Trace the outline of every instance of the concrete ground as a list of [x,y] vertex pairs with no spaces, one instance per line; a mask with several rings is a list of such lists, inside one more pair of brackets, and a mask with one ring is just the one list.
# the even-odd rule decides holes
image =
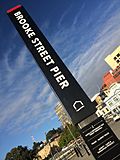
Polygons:
[[84,157],[77,157],[75,154],[74,158],[73,156],[71,160],[95,160],[93,156],[92,155],[88,156],[89,155],[85,154]]
[[120,120],[116,122],[114,122],[112,121],[109,125],[110,127],[118,138],[119,140],[120,138]]

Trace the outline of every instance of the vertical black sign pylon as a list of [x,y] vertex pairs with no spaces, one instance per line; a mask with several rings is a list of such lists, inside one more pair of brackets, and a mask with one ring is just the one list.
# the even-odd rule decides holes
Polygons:
[[76,124],[80,122],[86,118],[91,115],[96,111],[95,107],[90,100],[86,94],[75,79],[67,68],[57,54],[48,41],[42,33],[24,8],[24,7],[19,5],[7,11],[8,15],[15,26],[28,48],[31,52],[37,63],[39,65],[45,76],[60,100],[71,118],[74,124]]

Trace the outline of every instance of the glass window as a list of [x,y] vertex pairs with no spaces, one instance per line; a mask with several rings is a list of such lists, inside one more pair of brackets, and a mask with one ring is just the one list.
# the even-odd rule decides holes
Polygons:
[[120,57],[120,53],[119,53],[115,56]]
[[113,105],[112,101],[110,101],[108,102],[109,106],[112,106]]
[[119,100],[117,97],[115,97],[112,99],[116,102],[120,101]]
[[105,114],[105,111],[103,109],[103,114]]
[[116,113],[119,114],[120,112],[118,108],[116,108]]
[[119,64],[120,60],[116,60],[117,64],[118,62]]

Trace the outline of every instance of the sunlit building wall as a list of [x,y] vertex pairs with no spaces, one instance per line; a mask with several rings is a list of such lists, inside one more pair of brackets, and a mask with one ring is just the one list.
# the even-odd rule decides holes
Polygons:
[[120,66],[120,46],[118,46],[114,51],[105,58],[105,62],[114,70],[119,64]]
[[66,124],[72,124],[72,122],[70,118],[66,112],[66,111],[61,103],[59,103],[55,108],[55,110],[56,114],[61,122],[63,127],[65,128]]

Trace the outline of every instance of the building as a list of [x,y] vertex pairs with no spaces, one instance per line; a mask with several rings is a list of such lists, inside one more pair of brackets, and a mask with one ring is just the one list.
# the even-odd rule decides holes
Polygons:
[[41,159],[39,158],[41,160],[46,158],[51,152],[51,148],[54,146],[60,147],[59,146],[58,142],[59,143],[60,136],[56,138],[55,137],[54,141],[50,142],[45,145],[44,146],[37,154],[37,157],[39,157],[40,155]]
[[98,117],[102,116],[105,120],[106,119],[112,114],[111,111],[108,106],[104,105],[104,102],[103,104],[96,106],[97,110],[96,113]]
[[96,100],[96,99],[99,95],[99,93],[95,94],[91,99],[91,102],[95,102],[96,105],[95,106],[98,104]]
[[118,65],[114,71],[113,69],[112,75],[113,73],[113,78],[117,81],[115,82],[120,82],[120,65],[119,66]]
[[120,101],[119,97],[120,91],[120,46],[118,46],[112,53],[105,58],[106,63],[111,67],[111,70],[104,74],[103,78],[103,82],[102,87],[100,91],[100,93],[96,98],[96,102],[99,104],[96,106],[97,110],[96,113],[98,117],[101,116],[105,118],[112,116],[113,116],[113,120],[116,116],[120,117]]
[[99,105],[100,103],[101,105],[103,101],[102,100],[100,96],[101,95],[98,95],[95,100],[97,101],[95,102]]
[[98,103],[97,107],[96,105],[97,110],[96,113],[98,117],[103,116],[101,117],[107,118],[112,117],[114,121],[115,120],[120,119],[120,83],[114,82],[116,83],[111,84],[109,87],[109,93],[104,99],[103,101],[99,96],[96,99]]
[[114,51],[105,58],[105,61],[113,70],[116,69],[117,66],[120,65],[120,46],[118,46]]
[[108,72],[104,74],[103,79],[102,89],[104,90],[105,89],[109,89],[109,87],[112,83],[116,82],[115,78],[113,77],[112,70],[108,71]]
[[96,94],[95,98],[96,104],[97,102],[96,109],[97,109],[96,114],[99,118],[101,116],[105,119],[106,119],[108,115],[109,116],[111,114],[111,110],[105,105],[104,100],[106,96],[104,96],[103,91],[102,93]]
[[69,116],[61,103],[60,103],[55,107],[55,111],[58,117],[61,122],[63,127],[65,128],[66,124],[69,123],[67,124],[72,124],[72,122]]
[[110,71],[104,74],[103,79],[102,90],[106,90],[106,93],[108,96],[109,92],[109,88],[112,84],[117,82],[118,84],[120,81],[120,65],[118,65],[114,70],[110,70]]
[[[98,117],[102,116],[103,118],[105,114],[104,113],[105,107],[103,105],[103,101],[100,95],[100,93],[98,93],[94,95],[91,99],[92,103],[94,101],[96,101],[96,110],[97,108],[96,114]],[[106,113],[106,112],[105,111],[105,113]]]
[[110,92],[109,96],[105,98],[104,102],[108,108],[111,112],[113,116],[113,118],[117,116],[118,117],[120,117],[120,83],[113,83],[110,87]]

